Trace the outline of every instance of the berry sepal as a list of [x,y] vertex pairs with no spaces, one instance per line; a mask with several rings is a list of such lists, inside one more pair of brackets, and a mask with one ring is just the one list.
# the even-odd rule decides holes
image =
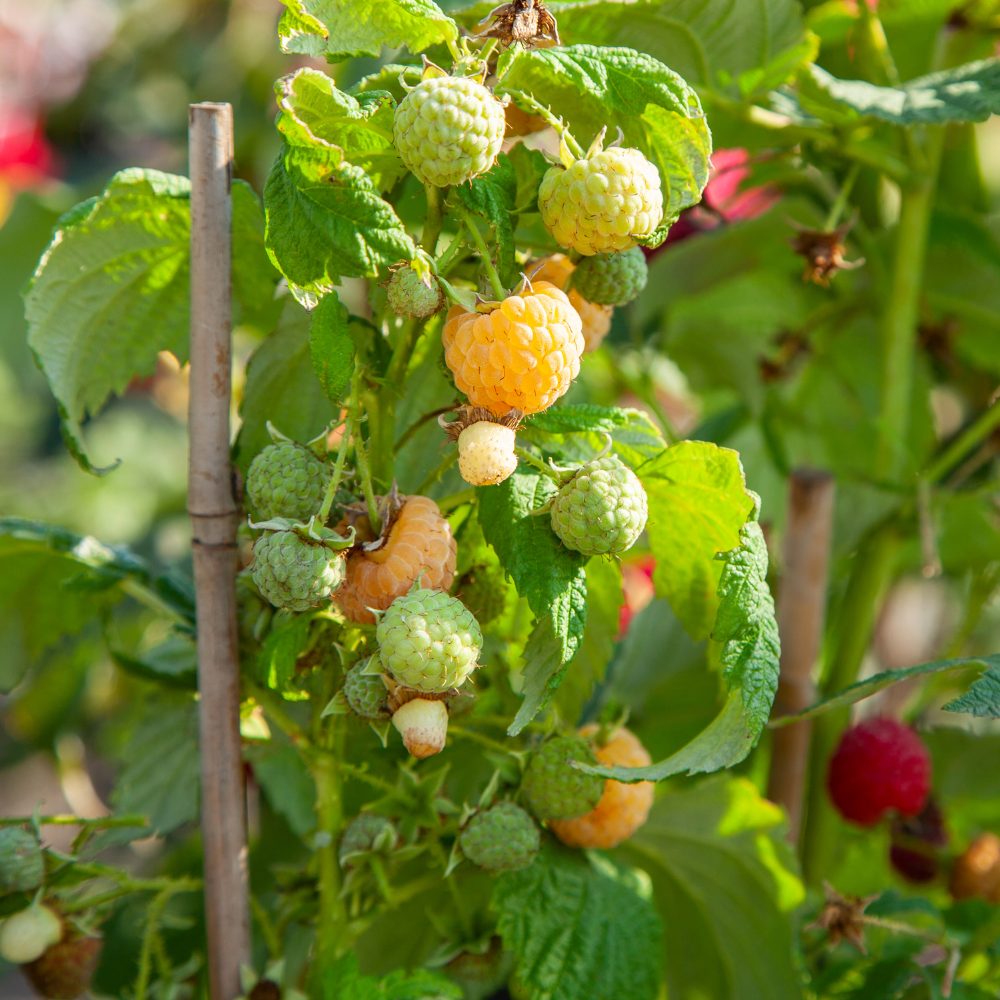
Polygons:
[[290,531],[302,538],[321,543],[326,547],[336,551],[347,549],[353,547],[355,543],[355,529],[350,526],[347,538],[324,526],[317,516],[313,516],[308,522],[298,522],[283,518],[274,518],[261,522],[248,521],[249,526],[256,530],[279,531]]

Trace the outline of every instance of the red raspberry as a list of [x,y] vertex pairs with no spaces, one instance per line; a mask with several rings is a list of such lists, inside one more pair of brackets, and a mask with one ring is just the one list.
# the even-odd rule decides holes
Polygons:
[[915,816],[923,810],[930,790],[932,766],[929,752],[915,732],[900,722],[887,718],[877,718],[865,721],[845,731],[829,763],[827,787],[834,805],[844,818],[861,826],[873,826],[891,809],[905,816]]

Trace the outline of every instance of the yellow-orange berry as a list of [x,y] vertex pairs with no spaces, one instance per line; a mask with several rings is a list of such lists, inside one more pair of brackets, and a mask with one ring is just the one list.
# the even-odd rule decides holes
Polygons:
[[462,431],[457,440],[459,471],[465,481],[474,486],[495,485],[505,480],[516,470],[518,462],[515,452],[516,435],[514,429],[484,419],[472,424]]
[[995,902],[1000,902],[1000,839],[994,833],[984,833],[975,839],[965,852],[955,860],[951,873],[949,889],[953,897],[957,900],[975,897],[983,898]]
[[[614,306],[596,304],[584,299],[577,290],[571,288],[567,294],[571,304],[580,315],[585,346],[585,353],[593,352],[598,348],[610,329]],[[567,283],[575,268],[571,260],[563,254],[555,254],[542,260],[531,274],[533,281],[547,281],[564,290]]]
[[[603,796],[594,810],[576,819],[552,822],[548,825],[555,835],[568,846],[583,848],[612,848],[627,839],[646,822],[654,797],[654,784],[650,782],[627,784],[607,779]],[[623,728],[617,731],[609,742],[602,747],[595,748],[597,758],[603,764],[631,767],[648,766],[652,762],[649,754],[634,734]],[[593,723],[578,731],[582,737],[592,737],[599,729]]]
[[375,618],[369,608],[384,610],[397,598],[407,593],[423,569],[421,583],[424,588],[448,590],[454,578],[456,563],[456,546],[448,521],[443,517],[434,501],[422,496],[401,497],[403,505],[383,545],[373,551],[355,550],[347,559],[345,582],[333,596],[349,620],[365,624],[375,624]]
[[453,308],[449,314],[443,333],[446,362],[454,375],[457,387],[468,396],[470,403],[487,408],[495,415],[501,416],[516,408],[529,415],[545,409],[566,392],[579,371],[579,359],[585,347],[580,317],[563,292],[549,282],[536,282],[522,293],[509,296],[488,314],[469,313]]

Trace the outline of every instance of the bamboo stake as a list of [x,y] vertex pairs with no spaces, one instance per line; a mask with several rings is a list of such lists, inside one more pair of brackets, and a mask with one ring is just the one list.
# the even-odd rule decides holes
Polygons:
[[[831,474],[818,470],[800,469],[792,472],[790,479],[788,521],[785,543],[785,572],[782,578],[778,604],[778,618],[781,641],[780,679],[775,702],[776,715],[791,714],[806,708],[814,699],[813,669],[818,655],[825,614],[827,577],[832,526],[835,484]],[[774,731],[767,798],[786,807],[789,821],[788,839],[794,844],[798,842],[801,828],[811,729],[810,722],[800,722]]]
[[192,520],[192,544],[196,593],[198,670],[200,707],[201,797],[209,976],[211,1000],[231,1000],[242,993],[239,969],[250,957],[245,804],[239,725],[239,677],[237,653],[237,613],[235,587],[237,507],[233,494],[230,462],[232,230],[231,176],[233,152],[232,107],[228,104],[203,103],[189,106],[191,217],[190,453],[188,509]]

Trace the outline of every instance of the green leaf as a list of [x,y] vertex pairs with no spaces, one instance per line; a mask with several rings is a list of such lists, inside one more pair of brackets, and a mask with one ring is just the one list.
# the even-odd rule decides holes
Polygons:
[[161,836],[197,818],[199,794],[198,704],[190,698],[181,703],[158,699],[150,703],[122,752],[123,769],[120,773],[113,797],[118,812],[147,816],[151,828]]
[[497,248],[497,267],[502,282],[510,288],[516,281],[514,233],[512,214],[515,210],[518,191],[518,179],[510,159],[506,154],[501,153],[490,171],[454,188],[454,195],[474,214],[483,218],[495,229]]
[[246,747],[245,756],[253,766],[255,777],[263,789],[272,807],[286,819],[293,832],[301,837],[315,829],[317,822],[315,811],[316,791],[315,783],[301,756],[294,747],[286,745],[281,746],[264,745]]
[[359,56],[379,57],[383,47],[396,48],[405,45],[415,54],[433,45],[453,41],[458,37],[458,26],[431,0],[290,0],[279,24],[282,51],[325,58],[332,63]]
[[404,260],[413,260],[415,248],[391,205],[384,201],[365,171],[347,161],[339,147],[286,145],[277,157],[265,185],[266,245],[270,258],[292,284],[318,297],[327,293],[345,277],[376,277],[380,268]]
[[[130,169],[116,173],[100,196],[81,203],[58,221],[53,238],[25,291],[25,313],[29,328],[28,343],[59,404],[67,446],[84,470],[100,474],[106,471],[92,467],[80,442],[79,427],[86,416],[97,414],[111,393],[121,394],[133,379],[153,374],[160,350],[171,351],[182,363],[187,359],[189,328],[190,185],[188,179],[151,170]],[[250,325],[264,323],[278,276],[263,252],[261,205],[248,185],[233,183],[233,287]]]
[[795,948],[790,913],[805,895],[796,872],[794,857],[785,840],[781,809],[763,799],[748,779],[719,779],[706,782],[689,791],[672,791],[656,800],[647,823],[622,847],[623,855],[646,871],[652,880],[655,902],[669,930],[663,939],[668,996],[710,997],[714,1000],[795,1000],[802,995],[793,957]]
[[756,742],[768,718],[778,685],[780,642],[773,598],[767,583],[768,555],[766,543],[759,524],[753,519],[740,528],[740,546],[718,556],[724,563],[718,593],[721,600],[712,636],[714,640],[724,643],[721,656],[724,678],[731,689],[740,688],[750,736]]
[[407,172],[391,140],[395,102],[390,94],[384,91],[374,91],[354,97],[339,91],[330,75],[310,68],[304,68],[279,80],[274,84],[280,110],[276,125],[289,145],[319,148],[338,148],[347,161],[365,171],[379,192],[388,190]]
[[[804,26],[801,7],[795,0],[759,0],[753,3],[731,3],[726,0],[650,0],[639,4],[625,0],[556,0],[547,4],[557,18],[562,39],[566,45],[580,43],[609,46],[627,46],[646,53],[678,72],[686,80],[707,89],[724,89],[738,79],[741,96],[778,86],[792,75],[797,65],[812,58],[814,44]],[[491,0],[483,0],[457,15],[465,26],[471,28],[495,6]]]
[[[1000,654],[990,654],[985,656],[948,659],[895,670],[883,671],[852,685],[833,695],[819,701],[797,714],[783,716],[770,722],[768,727],[776,728],[821,715],[838,708],[850,705],[869,697],[894,684],[913,677],[984,665],[989,672],[1000,668]],[[966,711],[967,709],[954,709],[955,701],[944,707],[953,711]]]
[[565,434],[591,431],[608,433],[628,424],[630,411],[618,407],[589,404],[572,404],[555,406],[527,418],[522,426],[526,429],[537,430],[553,434]]
[[586,563],[587,607],[587,620],[581,645],[564,678],[556,696],[556,701],[562,718],[572,722],[580,718],[584,704],[591,696],[594,686],[602,681],[614,651],[615,641],[619,631],[620,609],[623,601],[621,565],[617,560],[592,558]]
[[255,454],[272,442],[265,426],[268,420],[295,441],[310,441],[321,433],[338,412],[327,397],[313,367],[310,343],[310,316],[290,295],[286,299],[281,322],[277,330],[261,342],[249,359],[240,411],[242,422],[235,446],[235,459],[244,472]]
[[672,223],[683,209],[698,202],[708,178],[711,138],[696,94],[677,73],[651,57],[627,48],[598,48],[587,44],[560,48],[522,51],[505,57],[501,65],[497,93],[526,92],[549,104],[564,120],[585,148],[602,127],[607,126],[610,138],[620,126],[624,135],[624,145],[639,148],[659,169],[664,185],[665,222]]
[[586,557],[565,547],[551,529],[548,515],[534,516],[531,512],[541,506],[557,489],[551,480],[536,473],[520,469],[499,486],[479,488],[480,520],[486,540],[493,546],[507,575],[513,580],[518,593],[525,598],[538,621],[530,651],[532,667],[525,680],[525,701],[509,731],[514,736],[553,695],[582,640],[586,621]]
[[970,63],[910,80],[897,87],[882,87],[860,80],[841,80],[813,63],[808,70],[813,83],[837,102],[850,108],[860,116],[872,117],[898,125],[985,121],[992,114],[1000,111],[1000,60],[993,58]]
[[259,678],[273,690],[284,691],[294,675],[296,662],[307,644],[311,618],[309,614],[299,614],[282,621],[268,635],[258,655],[257,665]]
[[995,661],[995,665],[991,666],[974,682],[966,693],[944,706],[945,711],[966,713],[974,716],[995,719],[1000,718],[1000,657],[994,656],[983,659]]
[[134,675],[172,687],[197,691],[197,660],[195,642],[188,636],[174,635],[141,655],[134,655],[115,649],[108,649],[111,657],[117,666]]
[[652,906],[637,890],[633,876],[597,856],[589,860],[576,852],[548,845],[529,868],[499,876],[490,907],[498,913],[498,930],[506,947],[517,955],[517,978],[538,998],[549,1000],[622,1000],[654,1000],[660,986],[663,929]]
[[105,608],[123,599],[127,590],[139,587],[150,602],[161,605],[168,615],[194,625],[193,594],[187,584],[173,577],[154,575],[145,562],[123,547],[110,548],[91,536],[81,536],[61,528],[19,518],[1,518],[0,531],[0,632],[4,637],[4,655],[0,672],[0,691],[10,691],[40,654],[66,636],[77,634]]
[[647,494],[649,510],[647,529],[657,564],[653,579],[658,596],[666,597],[688,633],[696,640],[707,637],[716,618],[719,601],[717,594],[722,568],[715,554],[736,548],[740,543],[740,531],[755,503],[747,492],[737,452],[706,442],[689,441],[676,444],[636,468]]
[[338,402],[352,375],[354,367],[355,343],[350,334],[350,324],[348,311],[339,301],[335,293],[330,293],[323,298],[310,315],[309,342],[313,369],[328,398],[333,402]]
[[335,961],[327,965],[320,974],[320,1000],[461,1000],[463,993],[460,987],[439,975],[424,969],[418,969],[412,973],[401,969],[394,970],[380,981],[374,977],[360,974],[357,957],[353,951],[349,951]]

